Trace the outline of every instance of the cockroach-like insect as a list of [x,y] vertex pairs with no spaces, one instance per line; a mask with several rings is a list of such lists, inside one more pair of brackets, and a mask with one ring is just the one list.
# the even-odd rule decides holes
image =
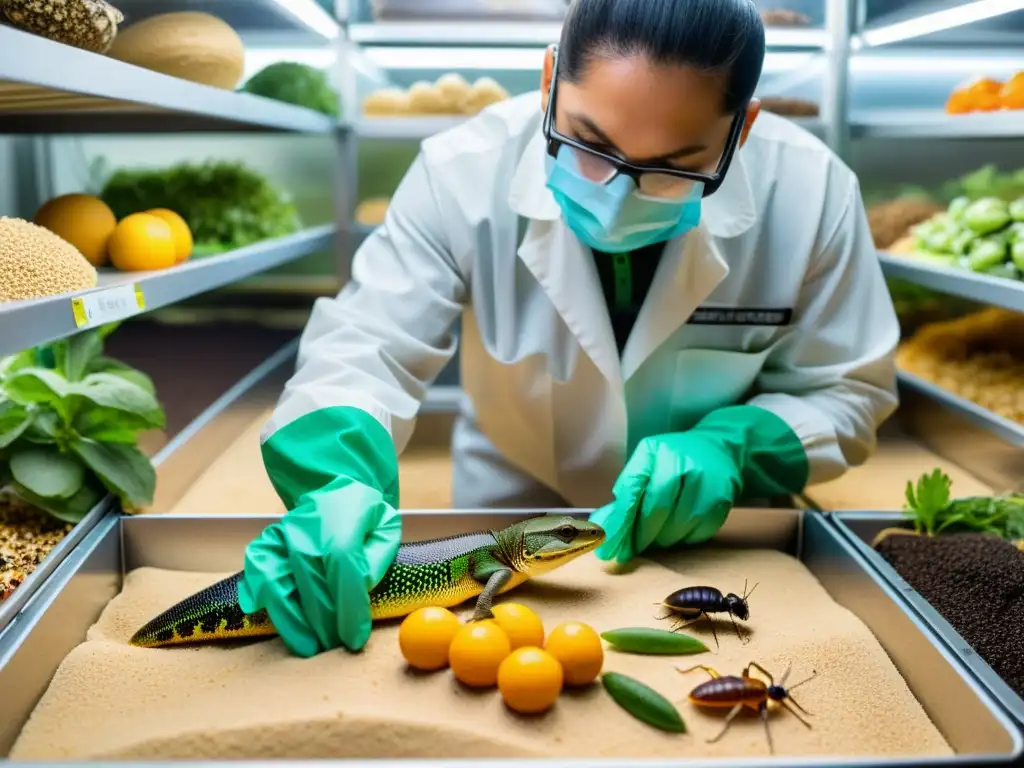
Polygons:
[[[689,694],[689,700],[698,706],[720,708],[731,707],[722,730],[707,743],[717,742],[726,732],[734,719],[744,707],[755,710],[762,718],[770,750],[774,755],[774,748],[768,724],[768,700],[775,701],[783,705],[808,729],[812,726],[793,709],[790,703],[805,714],[811,715],[791,697],[791,691],[814,678],[816,674],[813,670],[810,676],[787,689],[785,683],[793,667],[789,664],[777,684],[764,668],[751,661],[739,676],[722,676],[711,667],[699,665],[685,669],[675,669],[684,674],[700,668],[710,675],[711,679],[695,687]],[[751,676],[751,669],[756,669],[768,678],[768,683]]]
[[727,613],[741,642],[745,642],[733,617],[746,621],[749,617],[749,608],[747,600],[759,584],[757,582],[749,592],[746,591],[747,584],[745,580],[743,597],[738,596],[734,593],[723,594],[719,589],[707,586],[688,587],[672,593],[660,603],[655,603],[669,611],[667,615],[655,618],[664,619],[674,615],[680,622],[673,627],[673,632],[705,617],[710,624],[717,647],[720,647],[713,622],[708,614],[713,613]]

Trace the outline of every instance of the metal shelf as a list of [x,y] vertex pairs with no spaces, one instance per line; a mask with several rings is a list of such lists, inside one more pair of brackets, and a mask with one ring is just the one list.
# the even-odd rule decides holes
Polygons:
[[49,40],[9,27],[0,25],[0,134],[25,132],[43,134],[198,130],[271,131],[327,133],[337,129],[337,120],[321,113],[257,96],[224,90],[182,80]]
[[884,273],[888,276],[904,280],[939,292],[964,298],[984,304],[1002,307],[1010,310],[1024,312],[1024,282],[1016,281],[974,272],[963,268],[949,268],[914,259],[880,252],[878,256]]
[[179,3],[174,7],[165,0],[119,0],[115,4],[125,15],[124,27],[152,16],[178,10],[205,12],[217,16],[244,37],[249,33],[266,31],[294,33],[302,32],[315,34],[319,39],[334,39],[339,33],[339,24],[330,13],[314,0],[188,0],[187,5]]
[[[143,272],[101,272],[98,288],[27,301],[0,304],[0,357],[62,338],[94,325],[115,321],[167,306],[273,268],[331,246],[337,231],[336,225],[328,224],[303,230],[295,234],[262,242],[220,255],[196,259],[166,270]],[[94,310],[99,301],[106,305],[101,315],[86,320],[80,313]],[[134,296],[141,294],[143,301],[139,303]],[[84,306],[75,307],[83,299]]]
[[900,385],[930,399],[943,408],[963,418],[1013,446],[1024,448],[1024,426],[989,411],[972,402],[915,375],[900,371],[898,377]]
[[[358,45],[373,46],[396,45],[411,46],[487,46],[543,46],[558,42],[562,26],[561,22],[496,21],[387,21],[354,24],[349,27],[349,39]],[[828,43],[828,33],[821,29],[769,27],[765,30],[768,48],[815,50],[823,48]]]
[[853,113],[850,120],[851,134],[858,138],[945,139],[975,140],[980,139],[1024,139],[1024,110],[1012,110],[989,113],[974,113],[963,115],[950,115],[941,110],[879,110]]

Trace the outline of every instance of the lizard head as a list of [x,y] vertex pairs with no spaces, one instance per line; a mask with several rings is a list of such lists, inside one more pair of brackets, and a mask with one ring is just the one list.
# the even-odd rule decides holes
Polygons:
[[573,559],[598,547],[605,540],[605,532],[599,525],[585,520],[576,519],[570,516],[545,516],[527,520],[520,523],[522,540],[522,556],[526,569],[532,574],[547,572],[564,564]]

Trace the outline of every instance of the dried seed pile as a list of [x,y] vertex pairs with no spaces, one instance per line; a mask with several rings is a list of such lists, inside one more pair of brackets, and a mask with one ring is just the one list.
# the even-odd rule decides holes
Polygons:
[[958,534],[933,537],[902,535],[890,536],[878,544],[877,551],[938,611],[1013,690],[1024,697],[1024,552],[998,537],[985,534]]
[[0,602],[9,597],[35,569],[49,553],[70,531],[73,526],[56,519],[48,514],[27,506],[9,497],[0,496]]
[[16,218],[0,217],[0,302],[24,300],[96,287],[98,278],[97,270],[74,247],[52,232],[31,222]]

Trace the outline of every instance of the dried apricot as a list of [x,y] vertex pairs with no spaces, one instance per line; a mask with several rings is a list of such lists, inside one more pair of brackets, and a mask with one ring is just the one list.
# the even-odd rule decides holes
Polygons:
[[493,620],[469,623],[462,627],[453,639],[449,649],[449,664],[455,678],[466,685],[473,687],[489,687],[496,683],[499,666],[511,652],[511,643],[505,631]]
[[501,662],[497,678],[498,688],[506,704],[514,711],[525,714],[536,714],[546,711],[555,703],[563,688],[564,674],[562,666],[553,655],[538,647],[527,646],[513,652]]
[[533,646],[542,647],[544,643],[544,629],[542,621],[536,613],[529,608],[519,603],[503,603],[492,607],[495,622],[505,631],[508,636],[513,650],[527,646]]
[[441,607],[423,607],[411,613],[404,619],[399,628],[398,641],[403,656],[410,666],[420,670],[429,671],[440,669],[448,665],[449,648],[455,636],[463,626],[453,612]]
[[563,667],[566,684],[570,686],[581,686],[590,684],[599,674],[603,666],[604,654],[601,639],[597,632],[589,625],[579,622],[566,622],[554,628],[550,634],[544,647]]

